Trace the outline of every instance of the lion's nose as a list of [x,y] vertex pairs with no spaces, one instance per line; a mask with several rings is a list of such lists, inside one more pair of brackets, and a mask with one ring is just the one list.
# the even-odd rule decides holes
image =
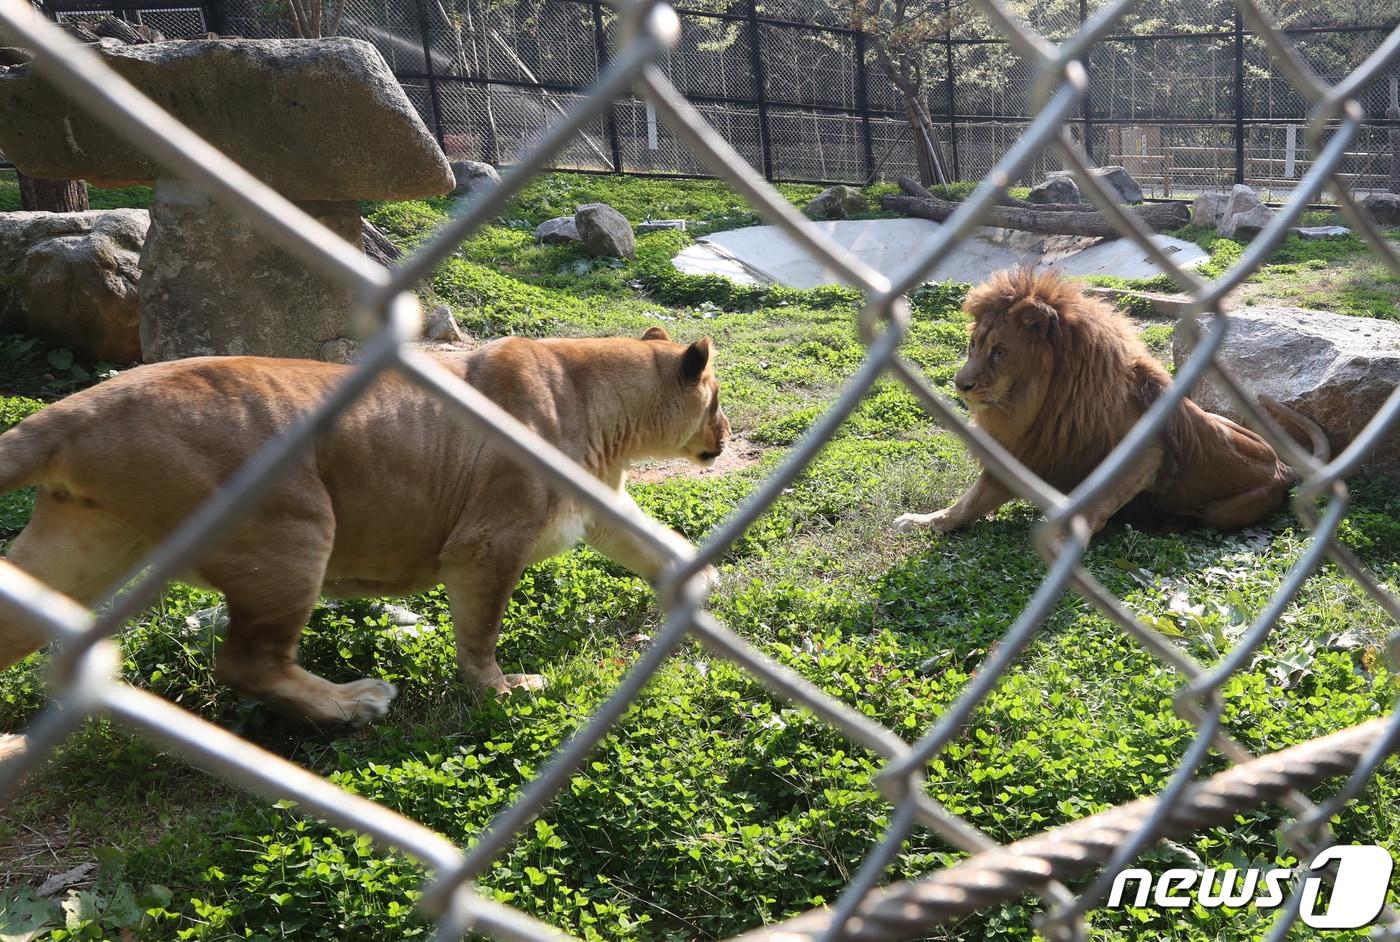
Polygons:
[[970,391],[975,387],[976,383],[972,381],[963,380],[955,377],[954,382],[955,386],[959,392],[965,393]]

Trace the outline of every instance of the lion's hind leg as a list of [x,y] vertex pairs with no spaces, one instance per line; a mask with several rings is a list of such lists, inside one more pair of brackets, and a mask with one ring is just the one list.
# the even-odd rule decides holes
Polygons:
[[1206,526],[1223,531],[1238,530],[1261,522],[1282,508],[1287,492],[1287,483],[1275,480],[1232,496],[1213,501],[1203,507],[1194,515]]

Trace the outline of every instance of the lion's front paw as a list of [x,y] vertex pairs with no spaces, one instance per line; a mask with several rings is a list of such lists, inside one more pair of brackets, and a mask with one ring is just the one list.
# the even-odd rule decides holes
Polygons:
[[903,514],[894,521],[895,531],[906,532],[921,529],[931,529],[937,532],[946,532],[956,528],[955,523],[949,519],[948,511],[940,511],[929,514]]

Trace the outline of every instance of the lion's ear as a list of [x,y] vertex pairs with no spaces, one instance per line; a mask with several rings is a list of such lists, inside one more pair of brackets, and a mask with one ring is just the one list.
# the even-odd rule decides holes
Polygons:
[[641,337],[642,340],[655,340],[670,341],[671,337],[664,327],[658,326],[648,327]]
[[704,337],[689,345],[682,356],[681,365],[681,375],[683,380],[689,383],[698,383],[709,362],[711,354],[711,345],[710,338]]
[[1041,300],[1032,298],[1024,302],[1017,313],[1022,325],[1048,339],[1053,336],[1059,324],[1060,316],[1055,307]]

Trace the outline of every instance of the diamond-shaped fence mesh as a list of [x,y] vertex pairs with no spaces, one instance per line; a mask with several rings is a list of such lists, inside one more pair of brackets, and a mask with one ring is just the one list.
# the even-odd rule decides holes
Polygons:
[[[1392,619],[1400,623],[1400,602],[1373,578],[1336,537],[1349,502],[1345,479],[1400,418],[1400,390],[1393,394],[1346,450],[1322,466],[1278,429],[1215,356],[1230,325],[1220,314],[1222,298],[1258,267],[1325,187],[1383,262],[1400,273],[1400,258],[1352,200],[1343,173],[1357,142],[1361,114],[1353,97],[1387,72],[1400,48],[1399,30],[1330,86],[1313,80],[1287,37],[1249,0],[1240,0],[1240,14],[1308,105],[1305,133],[1313,152],[1283,207],[1232,268],[1211,282],[1180,268],[1150,241],[1146,229],[1105,191],[1068,126],[1091,89],[1083,68],[1093,41],[1121,27],[1131,0],[1100,7],[1061,47],[1050,44],[995,0],[975,4],[1023,62],[1024,120],[959,127],[961,135],[993,135],[984,152],[1001,154],[996,163],[968,162],[963,173],[984,177],[978,189],[894,277],[885,278],[839,248],[770,188],[755,171],[756,115],[687,103],[659,65],[678,41],[678,20],[668,7],[641,2],[621,9],[628,33],[592,86],[545,100],[537,89],[466,82],[441,97],[446,118],[479,114],[489,88],[498,152],[516,154],[500,184],[476,191],[442,230],[393,271],[380,268],[172,120],[25,4],[4,0],[0,20],[9,41],[41,51],[54,85],[311,267],[355,289],[364,323],[374,325],[360,361],[317,412],[261,453],[154,552],[143,576],[97,615],[0,563],[0,598],[8,613],[56,641],[51,704],[28,729],[28,749],[0,765],[0,798],[13,794],[30,772],[85,719],[101,713],[228,779],[417,859],[432,872],[420,902],[442,940],[472,932],[512,940],[559,939],[562,933],[526,914],[477,894],[473,881],[568,780],[685,637],[694,638],[883,760],[880,787],[893,808],[889,825],[833,906],[751,934],[753,940],[920,938],[962,915],[1034,893],[1046,902],[1041,934],[1054,939],[1083,937],[1085,912],[1102,903],[1110,879],[1152,842],[1223,822],[1264,804],[1276,804],[1295,820],[1282,830],[1302,858],[1328,843],[1328,821],[1400,743],[1400,711],[1258,760],[1224,728],[1224,687],[1273,631],[1277,619],[1317,567],[1330,558]],[[208,544],[232,525],[286,464],[382,374],[393,371],[423,388],[567,499],[633,534],[670,562],[656,588],[668,619],[614,691],[468,849],[409,819],[356,796],[118,678],[112,637]],[[412,289],[544,165],[591,160],[610,112],[613,123],[655,138],[658,150],[729,181],[764,216],[866,297],[857,323],[868,350],[836,401],[744,503],[697,548],[678,540],[471,387],[449,376],[411,349],[422,319]],[[707,612],[704,571],[809,465],[878,379],[896,378],[1010,490],[1047,513],[1036,542],[1050,567],[1044,581],[951,706],[912,743],[770,659]],[[1192,297],[1188,318],[1203,334],[1172,386],[1084,483],[1066,495],[1039,479],[957,412],[899,352],[910,325],[904,296],[951,252],[1014,181],[1047,155],[1073,172],[1084,192]],[[929,796],[923,772],[975,714],[1067,592],[1077,592],[1181,678],[1175,707],[1196,733],[1162,793],[1003,848]],[[1087,508],[1128,471],[1195,382],[1208,375],[1229,390],[1237,408],[1303,476],[1294,503],[1312,538],[1273,596],[1218,664],[1203,667],[1107,591],[1084,565]],[[881,888],[888,863],[914,829],[928,829],[971,856],[957,867]],[[810,133],[835,145],[851,137],[851,122],[808,112],[774,110],[771,147],[781,162],[815,159],[788,154],[787,134]],[[1302,790],[1339,774],[1347,784],[1319,807]],[[568,17],[518,26],[576,38],[576,23]],[[1285,935],[1300,913],[1295,892],[1277,917],[1273,937]],[[1231,766],[1208,780],[1196,775],[1212,749]],[[871,123],[879,144],[898,139],[897,123]],[[1100,876],[1073,893],[1063,881],[1095,873]],[[456,129],[466,150],[489,145]],[[490,54],[493,68],[512,68],[513,57]],[[385,16],[375,29],[398,31],[403,22]],[[1398,917],[1385,909],[1381,923],[1394,929]],[[1187,137],[1188,144],[1209,150],[1209,139]]]

